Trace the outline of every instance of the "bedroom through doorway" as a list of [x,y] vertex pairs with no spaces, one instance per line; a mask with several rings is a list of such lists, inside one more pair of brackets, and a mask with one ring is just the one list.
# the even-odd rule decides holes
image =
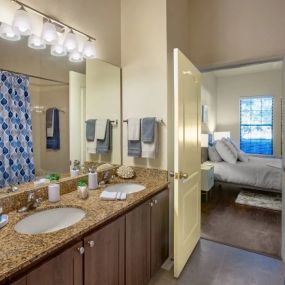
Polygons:
[[273,61],[205,72],[202,76],[201,99],[202,120],[201,149],[202,160],[201,171],[202,204],[201,237],[206,239],[274,257],[281,258],[282,192],[282,112],[283,80],[282,73],[283,61]]

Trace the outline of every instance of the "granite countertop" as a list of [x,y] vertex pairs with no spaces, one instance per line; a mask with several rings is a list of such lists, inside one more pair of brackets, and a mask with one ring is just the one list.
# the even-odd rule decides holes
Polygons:
[[[147,189],[137,193],[129,194],[127,200],[123,201],[101,201],[99,197],[102,189],[89,191],[89,198],[86,200],[80,200],[75,191],[61,196],[60,202],[56,203],[51,203],[44,201],[41,206],[34,211],[19,214],[15,211],[9,213],[9,224],[0,230],[0,283],[7,280],[15,273],[28,267],[32,264],[73,241],[82,237],[86,234],[115,217],[125,213],[129,209],[143,201],[168,186],[166,171],[154,171],[143,171],[135,178],[127,181],[116,178],[111,183],[131,182],[143,184]],[[69,227],[53,233],[30,235],[17,233],[14,229],[15,224],[24,217],[38,211],[45,209],[64,206],[77,207],[82,209],[86,212],[86,216],[79,222]]]

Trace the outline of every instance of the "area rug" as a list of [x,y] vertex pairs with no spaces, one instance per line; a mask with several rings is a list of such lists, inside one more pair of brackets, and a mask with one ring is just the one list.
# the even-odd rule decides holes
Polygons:
[[283,210],[282,209],[282,200],[281,195],[268,195],[243,191],[242,192],[241,191],[235,201],[238,205],[239,204],[256,207],[259,208],[269,209],[279,211]]

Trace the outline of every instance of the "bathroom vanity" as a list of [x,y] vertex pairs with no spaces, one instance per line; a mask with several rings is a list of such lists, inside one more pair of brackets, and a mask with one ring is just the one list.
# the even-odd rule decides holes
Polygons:
[[[63,195],[55,207],[78,207],[86,211],[86,216],[79,222],[70,227],[51,233],[30,235],[17,233],[14,228],[15,224],[23,218],[23,214],[14,212],[10,213],[10,224],[0,232],[1,246],[1,265],[0,272],[1,280],[0,284],[27,285],[42,284],[46,285],[117,284],[147,284],[150,279],[159,269],[168,256],[169,240],[169,191],[166,176],[146,170],[130,182],[145,184],[146,189],[137,193],[129,194],[127,201],[101,201],[99,197],[102,190],[90,191],[90,197],[84,201],[77,198],[75,191]],[[43,210],[52,207],[46,200],[37,211]],[[117,177],[115,183],[122,182]]]

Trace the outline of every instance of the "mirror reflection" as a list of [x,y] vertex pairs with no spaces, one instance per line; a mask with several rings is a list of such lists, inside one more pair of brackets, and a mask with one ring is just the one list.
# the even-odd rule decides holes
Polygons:
[[121,164],[121,105],[120,68],[96,59],[75,63],[69,62],[67,58],[57,57],[50,55],[50,49],[40,50],[34,50],[28,47],[25,38],[17,42],[8,41],[1,39],[0,44],[1,53],[0,64],[0,187],[27,182],[56,173],[61,177],[69,176],[75,160],[78,161],[76,167],[82,171],[84,164],[86,168],[107,162],[114,164]]

